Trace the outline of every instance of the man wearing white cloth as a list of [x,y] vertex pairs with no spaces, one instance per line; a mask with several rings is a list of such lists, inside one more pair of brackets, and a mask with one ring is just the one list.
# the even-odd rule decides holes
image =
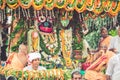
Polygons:
[[110,42],[110,45],[109,50],[115,52],[116,54],[120,53],[120,25],[117,30],[118,34],[118,35],[112,38]]
[[107,78],[107,80],[120,80],[120,54],[118,54],[114,56],[109,60],[106,72]]
[[23,69],[24,71],[27,70],[46,70],[46,68],[42,66],[39,66],[41,57],[40,53],[34,52],[35,53],[30,53],[28,56],[28,60],[29,60],[31,64],[26,67]]

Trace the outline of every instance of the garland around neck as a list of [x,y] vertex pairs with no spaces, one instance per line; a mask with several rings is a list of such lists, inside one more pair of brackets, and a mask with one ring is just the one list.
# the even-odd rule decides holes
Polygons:
[[59,52],[60,48],[60,43],[59,34],[59,30],[56,29],[57,41],[58,45],[54,51],[54,53],[50,53],[50,50],[47,48],[45,47],[47,47],[41,35],[43,35],[39,33],[40,40],[40,44],[39,44],[42,50],[48,55],[55,55]]

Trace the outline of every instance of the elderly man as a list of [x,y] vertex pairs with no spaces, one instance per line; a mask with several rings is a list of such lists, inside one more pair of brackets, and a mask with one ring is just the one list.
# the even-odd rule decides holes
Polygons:
[[91,63],[91,64],[87,69],[85,75],[85,79],[90,80],[106,80],[106,75],[104,74],[104,70],[105,70],[109,60],[110,60],[111,57],[115,55],[113,52],[108,50],[107,45],[101,44],[99,47],[99,51],[94,55],[94,59],[95,58],[93,63]]
[[120,25],[117,29],[118,35],[112,38],[110,42],[109,50],[115,52],[116,54],[120,53]]
[[41,57],[40,53],[39,53],[33,52],[35,53],[31,53],[27,56],[29,57],[28,60],[29,60],[31,64],[26,67],[23,69],[24,71],[27,70],[46,70],[46,68],[42,66],[39,66]]
[[16,70],[22,70],[25,66],[27,63],[27,46],[23,44],[22,43],[19,47],[19,49],[18,53],[14,52],[11,53],[8,58],[6,62],[6,67],[15,69]]

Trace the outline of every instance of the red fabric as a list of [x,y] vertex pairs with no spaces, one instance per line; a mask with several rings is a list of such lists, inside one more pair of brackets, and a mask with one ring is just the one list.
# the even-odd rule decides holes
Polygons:
[[85,70],[92,64],[90,62],[86,62],[82,64],[82,69]]

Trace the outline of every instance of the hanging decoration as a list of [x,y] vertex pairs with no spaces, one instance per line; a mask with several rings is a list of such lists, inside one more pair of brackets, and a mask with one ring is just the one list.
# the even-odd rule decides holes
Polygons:
[[96,0],[87,0],[86,7],[86,8],[88,11],[92,11],[94,8],[94,1]]
[[65,8],[66,11],[73,11],[77,0],[67,0],[67,4]]
[[15,9],[19,6],[23,8],[23,9],[27,9],[31,7],[31,6],[36,10],[41,10],[42,8],[46,8],[47,10],[51,10],[56,7],[60,9],[63,8],[67,11],[71,11],[76,10],[78,13],[83,12],[86,10],[94,12],[97,16],[98,15],[104,11],[108,13],[109,15],[113,16],[117,15],[118,11],[120,11],[120,1],[104,0],[0,0],[0,9],[4,9],[6,5],[4,4],[7,4],[11,9]]
[[41,10],[43,7],[45,3],[44,2],[46,1],[42,0],[33,0],[32,4],[33,3],[32,5],[35,10]]
[[0,0],[0,9],[4,9],[5,7],[5,0]]
[[95,4],[95,10],[94,8],[93,12],[98,15],[103,11],[102,0],[96,0],[94,6]]
[[11,8],[14,9],[16,9],[19,5],[17,0],[6,0],[7,5]]
[[45,3],[44,7],[48,10],[52,10],[54,8],[55,4],[54,5],[54,0],[46,0]]
[[86,1],[87,0],[77,0],[77,2],[75,6],[75,10],[79,13],[85,11],[86,9],[86,3],[85,5]]
[[66,4],[67,4],[67,0],[56,0],[56,7],[59,8],[65,8]]
[[111,0],[107,1],[109,0],[103,2],[104,7],[104,11],[106,12],[110,12],[109,11],[112,7],[112,1]]
[[120,11],[120,2],[112,2],[112,6],[109,12],[110,15],[115,16],[119,13],[117,12]]
[[18,0],[19,5],[24,9],[30,8],[30,7],[32,4],[32,0]]

